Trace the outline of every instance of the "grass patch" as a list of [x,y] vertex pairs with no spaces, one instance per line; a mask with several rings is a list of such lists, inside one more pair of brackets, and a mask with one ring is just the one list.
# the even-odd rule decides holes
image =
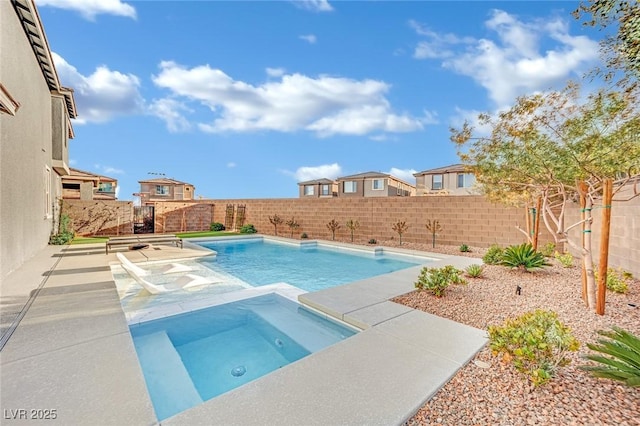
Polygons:
[[240,235],[240,232],[222,231],[198,231],[200,232],[195,232],[177,233],[176,235],[180,238],[186,238],[207,237],[214,237],[225,236]]
[[108,237],[76,237],[69,243],[72,245],[86,244],[101,243],[106,243],[108,239]]

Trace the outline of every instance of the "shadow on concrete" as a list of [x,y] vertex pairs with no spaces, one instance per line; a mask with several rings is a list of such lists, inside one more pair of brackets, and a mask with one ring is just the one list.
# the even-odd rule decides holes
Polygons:
[[84,273],[99,272],[106,271],[110,271],[110,269],[107,265],[103,267],[90,267],[84,268],[62,269],[50,271],[47,271],[42,274],[42,276],[51,276],[64,275]]

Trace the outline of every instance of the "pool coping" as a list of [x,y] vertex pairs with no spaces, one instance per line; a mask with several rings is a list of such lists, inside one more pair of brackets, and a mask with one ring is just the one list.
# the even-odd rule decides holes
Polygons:
[[[486,343],[486,332],[389,302],[389,296],[412,291],[416,273],[398,271],[377,281],[365,280],[317,292],[300,294],[298,299],[327,317],[337,313],[345,322],[365,329],[358,335],[318,352],[264,377],[163,421],[167,424],[397,424],[404,422]],[[33,276],[47,279],[1,354],[1,408],[8,411],[35,408],[57,410],[58,421],[68,424],[157,424],[108,263],[115,260],[115,254],[105,255],[103,244],[67,247],[53,258],[61,257],[52,269],[49,261],[24,264],[24,268],[43,271]],[[166,246],[151,254],[158,260],[207,255],[205,251],[197,252],[186,243],[184,251]],[[479,263],[478,259],[434,254],[442,262]],[[40,281],[23,284],[27,295]],[[24,424],[24,420],[16,418],[14,422]],[[10,425],[14,419],[4,419]]]

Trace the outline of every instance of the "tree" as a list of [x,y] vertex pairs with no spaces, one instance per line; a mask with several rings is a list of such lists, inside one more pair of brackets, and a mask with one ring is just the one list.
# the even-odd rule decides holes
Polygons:
[[351,242],[355,241],[354,240],[354,233],[360,226],[359,222],[356,220],[351,219],[346,222],[346,227],[350,230],[351,236]]
[[331,231],[332,235],[332,240],[335,240],[335,232],[342,226],[334,219],[331,220],[331,221],[326,224],[327,228]]
[[399,221],[392,225],[392,229],[399,235],[399,245],[402,245],[402,235],[408,230],[409,226],[410,225],[407,225],[405,221]]
[[[618,91],[604,88],[581,99],[578,85],[572,83],[562,90],[518,98],[514,106],[494,117],[482,113],[479,122],[492,128],[489,136],[474,137],[473,128],[466,122],[460,130],[452,129],[452,140],[458,145],[460,158],[475,174],[477,180],[491,200],[513,205],[531,205],[539,196],[542,201],[540,214],[545,225],[558,243],[566,242],[582,254],[586,278],[586,299],[589,307],[595,309],[596,295],[590,234],[593,210],[601,198],[603,184],[608,180],[613,181],[614,195],[633,179],[640,177],[640,109],[636,90]],[[569,225],[565,224],[565,211],[571,201],[582,199],[584,217],[579,222]],[[583,240],[579,243],[568,237],[570,229],[583,225]],[[609,203],[598,207],[611,208]],[[635,185],[634,196],[639,195]]]
[[272,216],[274,217],[269,216],[269,220],[272,225],[274,225],[274,231],[276,236],[278,235],[277,228],[277,227],[283,223],[283,219],[277,215]]
[[286,221],[286,225],[290,228],[291,234],[291,238],[293,238],[293,232],[300,227],[300,224],[296,221],[294,217],[290,218],[292,219]]
[[435,249],[436,234],[442,230],[443,229],[439,222],[439,220],[435,219],[434,218],[433,222],[429,219],[428,218],[426,226],[425,224],[427,230],[432,233],[432,245]]

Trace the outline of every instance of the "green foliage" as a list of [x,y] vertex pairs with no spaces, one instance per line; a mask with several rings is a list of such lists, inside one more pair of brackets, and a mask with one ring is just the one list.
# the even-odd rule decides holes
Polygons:
[[69,243],[74,237],[74,233],[70,226],[71,218],[66,214],[60,214],[59,232],[50,236],[49,244],[54,245],[64,245]]
[[573,265],[574,259],[572,254],[568,252],[566,252],[562,254],[556,251],[554,256],[555,258],[563,267],[568,268],[573,267]]
[[447,287],[451,284],[466,284],[466,281],[461,276],[462,271],[450,265],[447,265],[441,268],[433,268],[423,267],[418,278],[418,281],[414,283],[415,288],[422,290],[429,290],[437,297],[442,297],[444,294]]
[[478,264],[473,264],[468,266],[465,270],[466,274],[470,277],[474,278],[478,278],[482,277],[483,273],[483,266]]
[[572,335],[569,329],[559,321],[556,313],[551,311],[537,310],[526,314],[514,319],[509,319],[501,326],[492,326],[488,327],[490,346],[494,354],[503,353],[503,360],[511,361],[518,370],[527,375],[534,385],[542,385],[552,378],[560,367],[568,364],[571,360],[566,357],[567,351],[576,351],[580,344]]
[[548,242],[540,249],[538,250],[546,257],[550,257],[554,256],[556,245],[552,242]]
[[351,242],[355,241],[354,240],[354,233],[360,226],[359,222],[356,220],[351,219],[346,222],[346,227],[350,230],[351,238]]
[[292,239],[293,237],[293,232],[300,227],[300,224],[296,221],[294,217],[290,218],[292,219],[286,221],[286,225],[290,228],[291,236]]
[[591,365],[578,367],[581,369],[590,372],[593,376],[601,378],[606,378],[622,382],[626,385],[632,387],[640,387],[640,338],[620,328],[614,326],[612,331],[597,331],[601,335],[609,339],[598,339],[596,344],[588,343],[586,347],[600,354],[588,354],[585,358],[596,362],[600,365],[595,366]]
[[490,246],[485,254],[482,259],[485,264],[493,265],[498,264],[502,261],[504,250],[503,248],[496,244]]
[[278,233],[277,230],[278,226],[282,224],[283,223],[283,219],[276,214],[273,217],[269,216],[269,220],[270,222],[274,227],[274,233],[277,237]]
[[535,251],[530,243],[525,243],[523,244],[509,247],[504,250],[500,264],[512,268],[517,268],[522,271],[528,271],[541,268],[549,265],[545,257],[539,252]]
[[469,246],[465,244],[462,244],[459,249],[460,252],[471,252],[471,250]]
[[409,225],[404,221],[398,221],[392,225],[392,230],[394,230],[399,236],[399,244],[402,245],[402,235],[409,229]]
[[[608,268],[607,272],[606,283],[606,288],[611,291],[623,294],[628,292],[628,288],[629,280],[625,278],[624,271],[618,271],[613,268]],[[595,279],[597,282],[598,278],[598,272],[594,271]]]
[[307,239],[308,237],[307,233],[303,232],[300,237],[302,239]]
[[377,240],[373,238],[372,238],[367,242],[370,244],[377,244]]
[[255,228],[253,224],[248,224],[241,227],[240,232],[242,234],[250,234],[259,232],[255,229]]
[[327,228],[331,231],[332,235],[332,240],[335,240],[335,232],[342,226],[334,219],[331,220],[331,221],[326,224]]
[[212,222],[210,226],[210,231],[223,231],[226,229],[224,224],[223,224],[219,222]]

